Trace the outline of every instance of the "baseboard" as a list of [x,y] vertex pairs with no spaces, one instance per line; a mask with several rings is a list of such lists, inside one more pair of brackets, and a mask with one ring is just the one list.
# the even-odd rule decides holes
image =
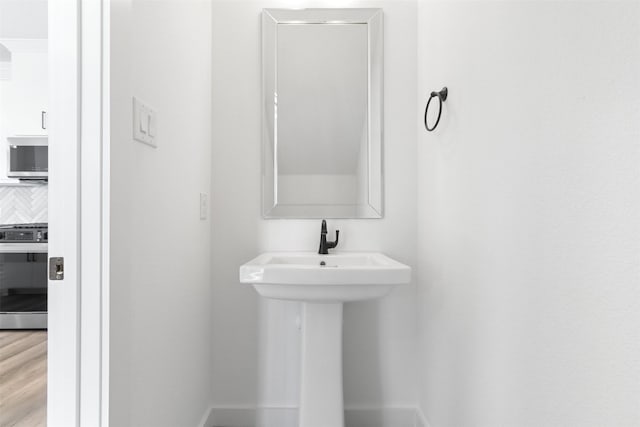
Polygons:
[[[199,427],[298,427],[298,409],[291,407],[278,408],[234,407],[213,407],[205,414]],[[389,407],[379,408],[369,407],[363,408],[345,408],[345,427],[429,427],[424,418],[415,408],[403,407]]]
[[214,408],[213,406],[209,406],[205,411],[197,427],[209,427],[213,425],[213,414]]

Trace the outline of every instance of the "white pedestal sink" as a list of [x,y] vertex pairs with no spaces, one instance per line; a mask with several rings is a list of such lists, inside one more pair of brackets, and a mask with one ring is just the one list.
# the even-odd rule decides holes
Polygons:
[[379,298],[389,293],[396,285],[410,283],[411,268],[379,253],[341,253],[326,255],[302,252],[290,253],[264,253],[240,267],[240,282],[253,285],[259,294],[268,298],[299,301],[303,303],[302,355],[301,391],[299,414],[299,427],[344,427],[344,418],[342,376],[342,315],[344,302]]

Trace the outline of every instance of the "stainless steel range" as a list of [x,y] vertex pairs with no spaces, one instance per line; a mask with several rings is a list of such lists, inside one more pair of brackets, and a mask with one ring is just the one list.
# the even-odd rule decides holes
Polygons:
[[37,223],[35,224],[17,224],[0,226],[0,329],[47,329],[47,293],[48,277],[47,272],[48,232],[47,223]]

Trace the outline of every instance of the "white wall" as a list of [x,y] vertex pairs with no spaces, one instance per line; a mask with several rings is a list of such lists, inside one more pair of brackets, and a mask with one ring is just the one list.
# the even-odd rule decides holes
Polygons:
[[46,39],[48,34],[48,4],[47,0],[0,0],[0,38],[42,39]]
[[[214,1],[212,5],[213,27],[213,75],[212,224],[213,328],[212,361],[213,404],[220,407],[297,406],[299,373],[299,332],[295,324],[299,304],[260,300],[254,290],[238,282],[238,267],[261,252],[284,250],[318,250],[320,220],[261,220],[261,125],[260,121],[261,49],[260,14],[263,7],[384,7],[385,55],[385,141],[385,217],[381,220],[329,220],[330,236],[335,228],[341,229],[339,250],[381,251],[412,266],[415,260],[416,182],[416,164],[414,160],[416,137],[415,121],[417,6],[415,1],[350,2],[331,1]],[[344,385],[346,406],[416,406],[415,380],[416,322],[414,304],[415,288],[411,285],[401,288],[381,301],[346,304],[345,311]]]
[[[211,41],[211,9],[207,1],[117,0],[110,3],[110,66],[111,106],[110,227],[111,231],[110,304],[110,426],[197,426],[210,401],[210,343],[211,337],[210,224],[199,219],[199,192],[210,193]],[[135,94],[158,111],[158,149],[132,141],[132,98]]]
[[640,5],[636,2],[565,2],[423,1],[419,8],[419,110],[421,116],[428,92],[449,86],[449,96],[439,129],[430,134],[420,128],[418,145],[419,183],[418,187],[419,269],[421,344],[421,408],[433,426],[640,426],[640,214]]

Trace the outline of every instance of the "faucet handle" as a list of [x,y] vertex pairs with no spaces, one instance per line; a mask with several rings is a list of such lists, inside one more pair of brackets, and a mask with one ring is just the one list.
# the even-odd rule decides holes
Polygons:
[[339,239],[339,230],[336,230],[336,236],[335,241],[331,242],[327,242],[327,248],[330,249],[334,248],[338,245]]

